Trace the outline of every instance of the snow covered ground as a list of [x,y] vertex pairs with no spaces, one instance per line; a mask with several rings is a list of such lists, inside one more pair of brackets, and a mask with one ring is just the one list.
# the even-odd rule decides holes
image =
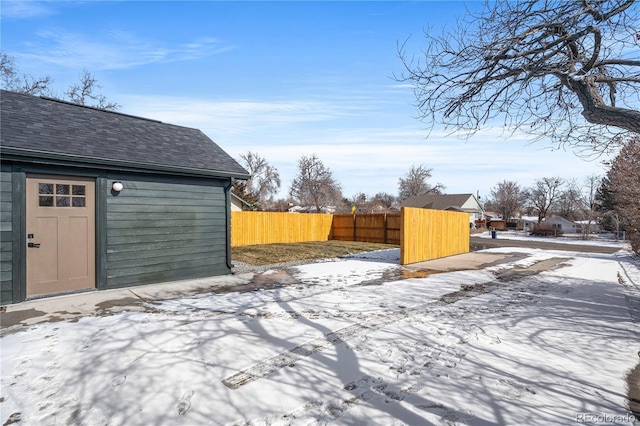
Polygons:
[[[496,238],[503,239],[529,241],[549,242],[582,245],[594,245],[611,247],[628,248],[630,247],[629,243],[623,240],[616,240],[612,234],[590,234],[588,238],[584,239],[581,234],[565,234],[561,237],[554,238],[531,236],[528,231],[497,231]],[[476,238],[493,238],[490,231],[482,232],[471,235]]]
[[474,271],[459,271],[403,280],[397,249],[295,267],[289,271],[270,271],[274,279],[293,277],[297,283],[274,290],[199,296],[150,304],[146,312],[124,312],[10,329],[2,335],[0,410],[2,424],[55,425],[232,425],[377,424],[384,425],[475,424],[565,424],[580,423],[637,424],[629,409],[628,382],[634,369],[640,378],[640,264],[623,251],[611,255],[507,248],[484,251],[490,253],[520,253],[518,260]]

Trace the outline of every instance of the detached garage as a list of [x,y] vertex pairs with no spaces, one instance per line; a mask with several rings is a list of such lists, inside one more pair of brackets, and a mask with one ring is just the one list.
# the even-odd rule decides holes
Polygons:
[[1,273],[0,303],[14,303],[35,297],[93,289],[107,289],[226,274],[230,273],[230,189],[233,179],[248,179],[248,172],[199,130],[109,111],[76,105],[62,101],[6,91],[1,91],[0,189]]

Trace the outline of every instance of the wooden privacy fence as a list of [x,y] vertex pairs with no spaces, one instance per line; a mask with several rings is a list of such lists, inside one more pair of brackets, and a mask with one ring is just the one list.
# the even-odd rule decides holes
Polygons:
[[469,252],[469,238],[470,230],[468,213],[412,208],[402,208],[401,238],[400,251],[401,264],[407,264]]
[[333,215],[332,238],[334,240],[391,244],[400,245],[400,237],[401,221],[400,214],[339,214]]
[[364,214],[360,215],[344,214],[339,215],[323,214],[308,214],[265,212],[231,212],[231,246],[335,240],[393,244],[400,245],[401,256],[401,265],[468,252],[469,248],[469,215],[465,213],[402,207],[401,214]]
[[293,243],[309,241],[326,241],[330,239],[332,223],[332,214],[305,214],[270,212],[231,212],[231,246],[238,246],[280,243]]

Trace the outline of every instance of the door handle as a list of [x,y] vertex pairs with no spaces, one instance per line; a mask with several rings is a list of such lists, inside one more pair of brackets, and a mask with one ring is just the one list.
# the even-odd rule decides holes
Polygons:
[[39,248],[40,246],[40,244],[39,243],[35,243],[29,242],[28,245],[29,248]]

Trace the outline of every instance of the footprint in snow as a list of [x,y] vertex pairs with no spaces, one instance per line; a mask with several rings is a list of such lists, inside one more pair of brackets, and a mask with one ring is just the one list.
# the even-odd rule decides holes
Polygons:
[[194,391],[186,391],[182,396],[178,402],[177,407],[178,411],[178,415],[183,415],[188,411],[191,406],[190,400],[194,393]]
[[31,359],[27,358],[25,358],[21,360],[19,364],[15,366],[14,371],[14,377],[17,378],[24,376],[27,374],[32,364]]
[[126,375],[122,375],[124,376],[119,376],[112,379],[111,384],[112,388],[115,389],[117,388],[125,382],[127,377]]

